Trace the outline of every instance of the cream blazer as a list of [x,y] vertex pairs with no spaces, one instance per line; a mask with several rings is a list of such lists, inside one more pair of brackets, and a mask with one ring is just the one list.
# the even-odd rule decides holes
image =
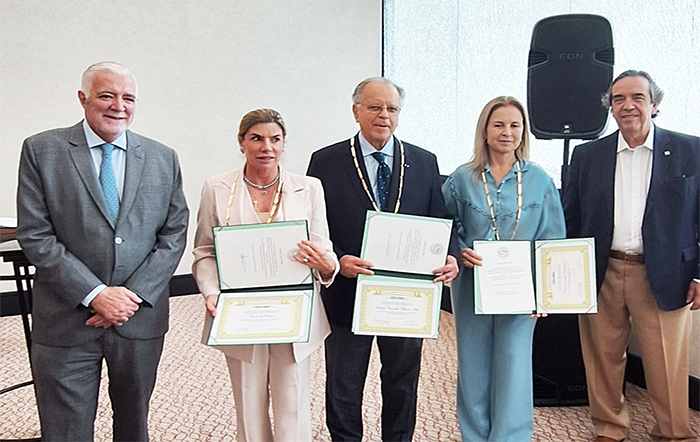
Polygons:
[[[321,248],[326,250],[335,262],[336,268],[331,280],[321,281],[319,272],[314,271],[315,282],[309,342],[292,344],[295,360],[300,363],[321,345],[331,331],[320,294],[320,282],[327,286],[331,284],[339,270],[339,264],[329,237],[323,188],[318,179],[281,171],[283,181],[282,194],[278,211],[275,221],[307,220],[310,234],[310,241]],[[238,174],[238,179],[230,213],[229,225],[259,224],[260,220],[254,210],[251,197],[243,180],[243,169],[208,177],[203,187],[197,221],[194,249],[193,275],[203,296],[220,293],[213,241],[212,228],[225,225],[229,196],[234,180]],[[228,356],[246,362],[252,362],[255,357],[257,345],[245,345],[243,346],[215,346]],[[204,343],[211,325],[211,318],[205,310],[205,321],[202,339]]]

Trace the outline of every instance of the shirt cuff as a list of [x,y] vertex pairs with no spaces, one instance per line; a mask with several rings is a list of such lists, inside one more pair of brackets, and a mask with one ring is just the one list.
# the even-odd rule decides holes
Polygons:
[[93,290],[89,292],[87,296],[82,300],[81,304],[85,306],[85,307],[89,307],[90,304],[99,293],[107,287],[105,284],[101,284],[97,286],[96,286]]
[[693,281],[700,284],[700,278],[694,278]]

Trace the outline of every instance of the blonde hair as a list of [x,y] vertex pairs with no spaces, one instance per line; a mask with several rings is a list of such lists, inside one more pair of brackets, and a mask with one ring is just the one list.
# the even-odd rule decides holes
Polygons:
[[248,131],[257,124],[276,123],[281,129],[284,137],[286,137],[286,129],[284,121],[280,113],[276,110],[263,108],[250,111],[242,118],[239,127],[238,137],[239,143],[243,141]]
[[470,167],[476,174],[480,174],[484,169],[488,161],[488,146],[486,138],[486,132],[489,120],[494,111],[499,108],[507,106],[514,106],[520,111],[523,119],[523,131],[520,145],[515,149],[515,156],[518,161],[527,161],[529,158],[529,127],[526,113],[524,107],[516,98],[509,96],[500,96],[489,101],[483,109],[479,117],[475,133],[474,152],[472,157],[469,162]]

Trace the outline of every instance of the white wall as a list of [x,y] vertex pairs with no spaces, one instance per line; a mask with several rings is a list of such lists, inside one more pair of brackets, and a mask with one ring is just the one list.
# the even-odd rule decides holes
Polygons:
[[[238,167],[243,162],[235,139],[240,118],[252,108],[269,107],[279,110],[287,122],[288,137],[283,167],[304,174],[312,151],[353,134],[357,129],[351,111],[353,87],[364,78],[381,74],[382,0],[59,0],[0,0],[0,216],[16,217],[15,196],[19,155],[23,139],[42,130],[73,125],[83,117],[77,97],[81,74],[88,65],[101,60],[115,60],[129,66],[139,82],[139,103],[131,129],[169,145],[178,151],[182,165],[187,199],[192,213],[189,246],[177,273],[189,273],[194,225],[201,186],[207,176]],[[6,265],[0,269],[1,273],[12,272]]]
[[[655,122],[662,128],[698,135],[700,131],[697,121],[700,114],[700,84],[697,73],[700,68],[700,10],[698,0],[617,0],[563,0],[478,2],[467,0],[443,0],[436,2],[413,0],[387,0],[385,69],[387,75],[406,88],[408,93],[397,135],[437,153],[442,174],[449,174],[459,165],[467,161],[473,152],[474,129],[481,109],[491,99],[500,95],[513,95],[525,103],[527,84],[527,62],[533,26],[541,19],[559,14],[594,14],[604,16],[611,22],[615,52],[615,76],[627,69],[647,70],[666,94],[659,108],[661,112]],[[541,164],[559,184],[564,144],[562,140],[536,140],[531,136],[532,159]],[[693,376],[700,376],[700,310],[692,313],[690,366]],[[639,355],[638,345],[634,338],[630,350]],[[618,129],[611,117],[607,133]],[[573,139],[572,148],[581,142]]]

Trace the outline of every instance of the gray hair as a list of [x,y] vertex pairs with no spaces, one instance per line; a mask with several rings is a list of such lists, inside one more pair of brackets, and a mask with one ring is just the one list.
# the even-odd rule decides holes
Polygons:
[[124,76],[131,76],[134,82],[136,93],[138,90],[136,79],[127,67],[118,63],[109,61],[94,63],[86,69],[82,76],[80,89],[85,95],[89,95],[89,94],[95,74],[101,71],[108,71],[114,74]]
[[[623,72],[616,77],[608,89],[601,98],[604,107],[610,109],[612,106],[612,88],[617,82],[627,77],[642,77],[647,79],[649,83],[649,91],[652,104],[659,105],[664,97],[664,93],[647,72],[630,69]],[[650,117],[654,118],[659,114],[658,108],[655,113]]]
[[376,82],[381,82],[393,86],[397,91],[399,95],[400,102],[400,106],[403,107],[404,100],[405,96],[405,90],[390,80],[383,77],[371,77],[364,80],[356,86],[352,96],[353,104],[360,104],[364,89],[369,83]]

